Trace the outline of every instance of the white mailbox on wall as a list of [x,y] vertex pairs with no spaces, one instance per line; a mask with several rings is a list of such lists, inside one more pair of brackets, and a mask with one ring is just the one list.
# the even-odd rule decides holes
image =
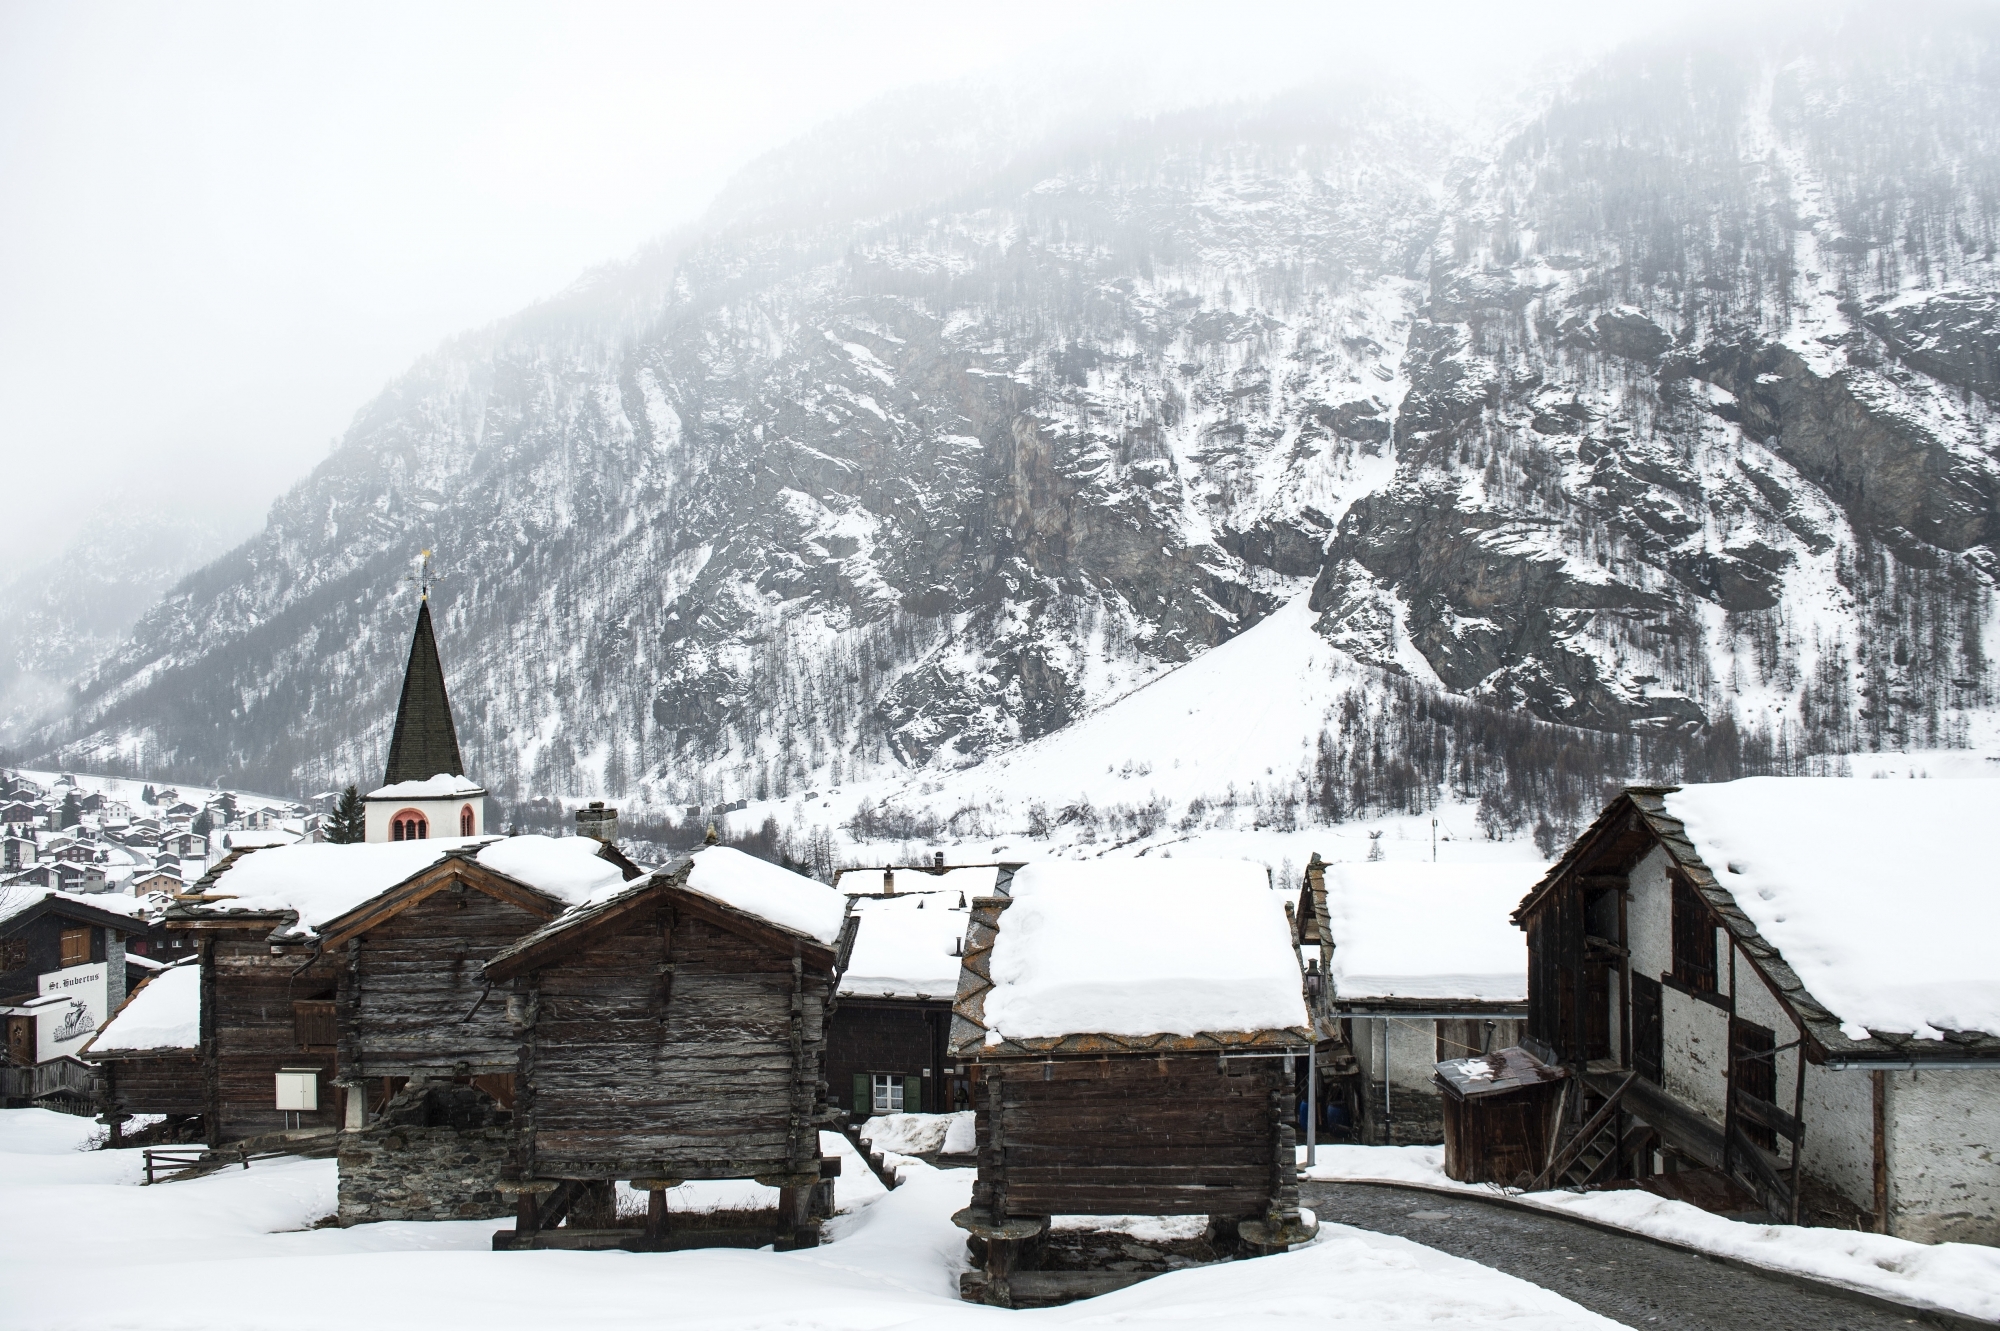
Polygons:
[[276,1072],[276,1109],[283,1111],[312,1112],[318,1109],[318,1085],[319,1069],[286,1069]]

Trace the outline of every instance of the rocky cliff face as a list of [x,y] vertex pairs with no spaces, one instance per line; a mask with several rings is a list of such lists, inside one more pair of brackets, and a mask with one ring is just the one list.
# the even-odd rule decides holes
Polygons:
[[[278,785],[370,778],[381,757],[413,604],[397,583],[420,546],[443,552],[438,631],[471,767],[509,793],[687,801],[780,794],[877,773],[956,769],[1056,730],[1309,594],[1318,632],[1365,667],[1595,730],[1692,735],[1728,716],[1771,750],[1956,741],[1994,697],[1985,655],[2000,479],[1995,447],[1994,94],[1990,33],[1970,28],[1946,42],[1885,41],[1863,62],[1813,46],[1636,54],[1576,82],[1484,153],[1376,100],[1288,100],[1254,112],[1211,111],[977,152],[854,158],[840,205],[810,211],[733,192],[715,221],[506,324],[442,348],[361,413],[341,450],[276,507],[262,535],[178,588],[87,681],[79,708],[27,747]],[[839,134],[814,140],[819,179]]]

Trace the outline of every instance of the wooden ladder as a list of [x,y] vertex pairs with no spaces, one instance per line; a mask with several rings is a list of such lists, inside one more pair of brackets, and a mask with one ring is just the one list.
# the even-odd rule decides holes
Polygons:
[[1624,1140],[1618,1130],[1619,1108],[1625,1093],[1637,1076],[1635,1072],[1629,1074],[1572,1137],[1552,1154],[1548,1164],[1532,1185],[1531,1191],[1541,1191],[1553,1187],[1580,1188],[1598,1180],[1615,1164],[1623,1152]]

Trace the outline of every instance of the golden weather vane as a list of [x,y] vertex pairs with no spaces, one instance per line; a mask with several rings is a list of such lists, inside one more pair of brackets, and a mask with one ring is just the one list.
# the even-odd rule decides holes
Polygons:
[[420,599],[427,602],[430,586],[435,582],[441,580],[443,575],[433,573],[432,569],[433,549],[427,548],[421,551],[420,573],[405,576],[402,582],[418,584],[420,591]]

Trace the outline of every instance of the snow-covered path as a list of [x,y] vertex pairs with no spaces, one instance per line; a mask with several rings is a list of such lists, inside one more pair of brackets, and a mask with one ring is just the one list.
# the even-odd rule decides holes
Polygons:
[[1402,1239],[1327,1224],[1318,1242],[1286,1255],[1169,1274],[1101,1298],[1047,1311],[1013,1312],[963,1305],[954,1294],[965,1248],[948,1216],[967,1199],[972,1174],[908,1164],[904,1186],[866,1201],[829,1224],[830,1243],[808,1252],[711,1250],[652,1255],[490,1252],[491,1221],[308,1229],[333,1209],[334,1161],[281,1161],[150,1188],[139,1188],[139,1151],[79,1152],[89,1121],[33,1110],[0,1111],[0,1328],[164,1328],[383,1331],[475,1324],[551,1328],[767,1328],[843,1331],[922,1325],[927,1331],[1028,1322],[1146,1328],[1345,1326],[1383,1328],[1452,1326],[1467,1331],[1568,1331],[1619,1325],[1534,1285]]

